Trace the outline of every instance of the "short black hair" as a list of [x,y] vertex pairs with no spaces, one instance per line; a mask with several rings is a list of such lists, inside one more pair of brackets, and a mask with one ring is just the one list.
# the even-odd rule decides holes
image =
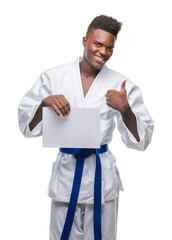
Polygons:
[[108,32],[112,34],[117,38],[118,31],[119,32],[121,29],[122,23],[117,21],[117,20],[111,17],[105,15],[102,15],[95,17],[92,21],[88,27],[87,31],[87,35],[86,33],[87,36],[89,32],[94,29],[97,30],[95,29],[100,29]]

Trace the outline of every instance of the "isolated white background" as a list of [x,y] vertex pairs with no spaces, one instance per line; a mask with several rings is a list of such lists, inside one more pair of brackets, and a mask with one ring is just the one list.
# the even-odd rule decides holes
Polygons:
[[172,201],[171,186],[172,182],[171,131],[171,94],[171,62],[172,50],[171,21],[172,23],[170,0],[148,0],[105,0],[84,1],[78,0],[69,1],[41,0],[19,0],[13,1],[8,0],[0,3],[0,29],[1,34],[0,41],[0,72],[1,82],[0,93],[1,115],[0,119],[1,133],[0,182],[0,239],[7,240],[15,239],[20,240],[49,240],[50,197],[46,194],[51,173],[51,166],[56,157],[58,149],[42,149],[42,138],[27,139],[19,132],[17,114],[18,105],[22,97],[32,86],[41,72],[47,69],[65,63],[72,62],[83,52],[82,39],[91,20],[99,14],[106,14],[114,17],[123,22],[123,28],[119,34],[113,56],[107,65],[127,76],[141,88],[145,103],[155,122],[155,128],[152,143],[145,152],[138,152],[134,150],[127,149],[121,141],[118,131],[114,131],[114,139],[109,146],[118,159],[117,163],[123,181],[125,192],[121,192],[120,197],[118,225],[118,240],[153,240],[172,240],[171,224],[172,220]]

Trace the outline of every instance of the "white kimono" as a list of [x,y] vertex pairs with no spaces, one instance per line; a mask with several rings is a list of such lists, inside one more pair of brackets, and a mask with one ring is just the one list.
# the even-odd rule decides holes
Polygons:
[[[108,68],[105,64],[91,86],[85,98],[84,98],[81,80],[79,65],[81,58],[79,58],[73,63],[60,66],[50,69],[42,73],[35,84],[25,95],[19,105],[19,124],[21,132],[27,137],[31,137],[40,136],[42,133],[42,121],[30,132],[29,125],[42,99],[50,95],[63,94],[70,104],[70,107],[87,108],[101,108],[100,131],[100,141],[102,145],[110,143],[115,125],[116,127],[115,117],[116,115],[117,121],[118,129],[121,134],[121,137],[126,146],[138,150],[145,150],[151,140],[153,128],[153,122],[143,102],[140,89],[128,79],[117,72]],[[73,155],[59,152],[56,160],[53,164],[53,169],[49,186],[48,195],[54,200],[64,202],[69,202],[75,167],[75,159]],[[136,117],[137,121],[137,127],[140,139],[138,143],[135,138],[125,125],[119,112],[109,107],[106,103],[105,93],[111,89],[120,90],[121,84],[124,79],[127,79],[126,86],[127,95],[130,106]],[[118,195],[119,190],[123,190],[122,184],[120,178],[116,165],[116,159],[109,149],[109,151],[101,154],[102,174],[102,203],[115,199]],[[95,162],[95,155],[92,155],[85,160],[83,173],[80,191],[78,199],[78,203],[93,204],[94,189]]]

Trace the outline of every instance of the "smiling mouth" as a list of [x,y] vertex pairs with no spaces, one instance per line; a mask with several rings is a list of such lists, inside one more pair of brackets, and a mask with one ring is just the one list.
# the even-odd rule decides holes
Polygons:
[[103,64],[105,63],[106,58],[105,58],[95,55],[96,59],[98,63]]

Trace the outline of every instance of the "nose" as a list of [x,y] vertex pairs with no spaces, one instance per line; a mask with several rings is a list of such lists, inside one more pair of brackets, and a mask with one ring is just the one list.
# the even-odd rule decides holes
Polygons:
[[107,51],[106,47],[102,46],[100,49],[100,54],[103,56],[107,56]]

